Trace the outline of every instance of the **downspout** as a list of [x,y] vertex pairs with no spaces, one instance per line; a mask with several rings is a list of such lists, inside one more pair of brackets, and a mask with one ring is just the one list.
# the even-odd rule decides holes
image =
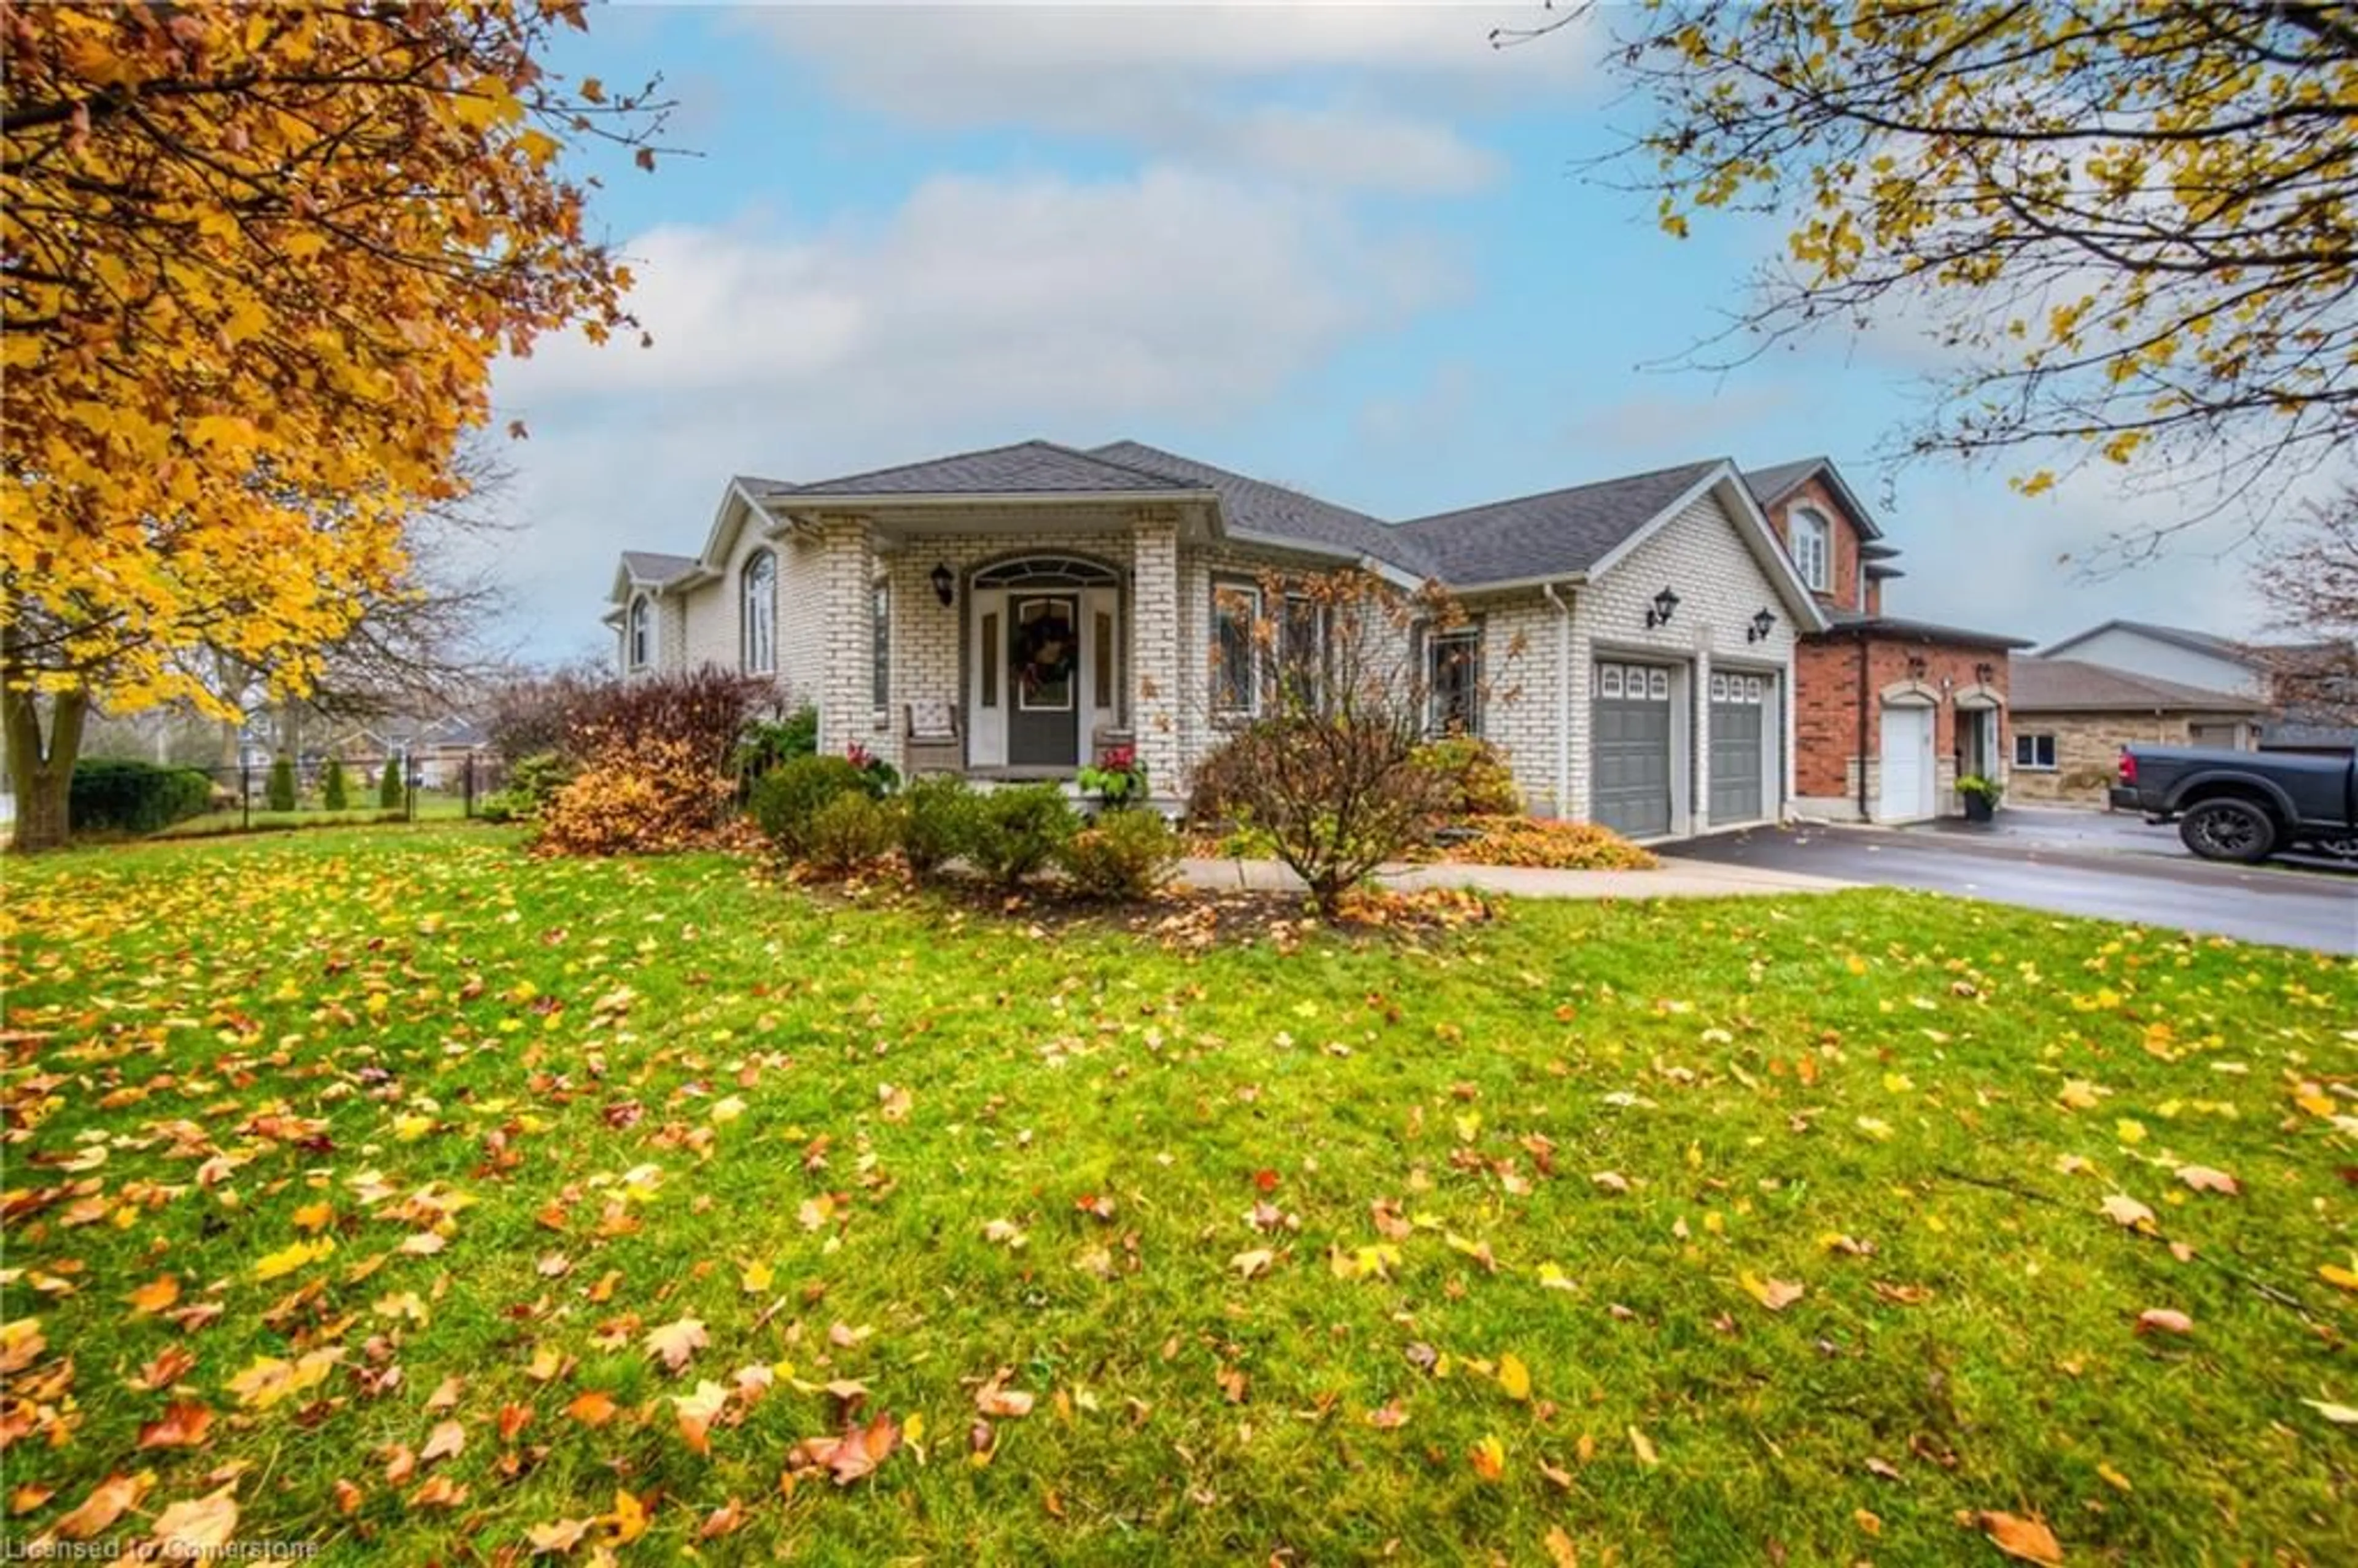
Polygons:
[[1556,816],[1560,819],[1569,818],[1570,730],[1572,712],[1572,687],[1570,678],[1573,605],[1559,596],[1554,584],[1541,584],[1542,596],[1559,611],[1558,625],[1556,681],[1558,698],[1556,731],[1555,795]]
[[1856,790],[1857,809],[1861,822],[1869,821],[1867,777],[1868,708],[1868,662],[1866,634],[1862,631],[1855,639],[1857,665],[1856,700],[1856,754],[1858,770]]

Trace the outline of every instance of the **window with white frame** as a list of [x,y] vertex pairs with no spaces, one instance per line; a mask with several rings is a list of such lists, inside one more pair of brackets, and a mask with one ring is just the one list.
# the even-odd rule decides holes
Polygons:
[[891,606],[889,583],[880,579],[871,587],[871,707],[879,713],[889,711],[891,701],[890,648],[891,644],[890,610]]
[[1435,735],[1460,734],[1477,737],[1480,733],[1480,683],[1481,633],[1479,627],[1457,629],[1433,635],[1427,641],[1428,729]]
[[1283,617],[1280,631],[1278,675],[1290,703],[1313,711],[1319,708],[1325,685],[1327,613],[1325,607],[1307,595],[1288,593],[1283,601]]
[[1258,712],[1260,682],[1258,630],[1263,608],[1260,588],[1249,584],[1223,582],[1213,586],[1211,623],[1213,708],[1217,715],[1250,717]]
[[630,669],[645,668],[650,662],[652,648],[652,606],[648,598],[643,593],[633,600],[628,615],[627,647],[627,660]]
[[1791,513],[1790,532],[1793,561],[1805,584],[1814,591],[1828,591],[1831,582],[1832,527],[1826,517],[1804,508]]
[[2014,767],[2029,771],[2054,771],[2057,767],[2057,736],[2052,733],[2033,733],[2017,731],[2014,737]]
[[741,665],[746,673],[769,674],[775,671],[776,560],[773,553],[763,549],[748,559],[741,574]]

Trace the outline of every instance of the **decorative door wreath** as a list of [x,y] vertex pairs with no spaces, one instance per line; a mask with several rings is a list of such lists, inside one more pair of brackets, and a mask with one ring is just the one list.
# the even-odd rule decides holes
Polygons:
[[1078,643],[1072,622],[1060,612],[1050,611],[1025,622],[1016,642],[1013,659],[1015,673],[1028,694],[1036,694],[1043,687],[1067,679],[1074,671]]

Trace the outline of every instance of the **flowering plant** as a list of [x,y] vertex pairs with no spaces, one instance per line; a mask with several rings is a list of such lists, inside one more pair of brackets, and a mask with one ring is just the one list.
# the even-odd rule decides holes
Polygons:
[[1098,795],[1109,808],[1120,809],[1145,796],[1149,776],[1134,745],[1119,745],[1105,749],[1096,764],[1080,768],[1076,781],[1084,791]]
[[848,744],[845,755],[852,766],[860,771],[863,788],[871,798],[881,801],[892,794],[900,784],[900,773],[892,764],[856,741]]

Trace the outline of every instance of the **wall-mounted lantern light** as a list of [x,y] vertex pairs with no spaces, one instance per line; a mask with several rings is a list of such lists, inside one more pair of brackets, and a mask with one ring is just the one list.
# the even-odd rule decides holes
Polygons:
[[1995,670],[1991,663],[1985,662],[1974,665],[1974,675],[1977,682],[1985,686],[1990,684],[1994,677]]
[[1752,617],[1747,629],[1747,641],[1750,643],[1766,640],[1770,634],[1777,619],[1773,611],[1764,606]]
[[1648,629],[1667,625],[1681,600],[1671,589],[1667,586],[1654,597],[1645,622]]
[[1911,679],[1920,680],[1927,672],[1927,659],[1921,654],[1911,654],[1907,660],[1908,672]]
[[941,605],[947,607],[952,603],[954,592],[954,576],[946,564],[937,564],[930,574],[930,582]]

